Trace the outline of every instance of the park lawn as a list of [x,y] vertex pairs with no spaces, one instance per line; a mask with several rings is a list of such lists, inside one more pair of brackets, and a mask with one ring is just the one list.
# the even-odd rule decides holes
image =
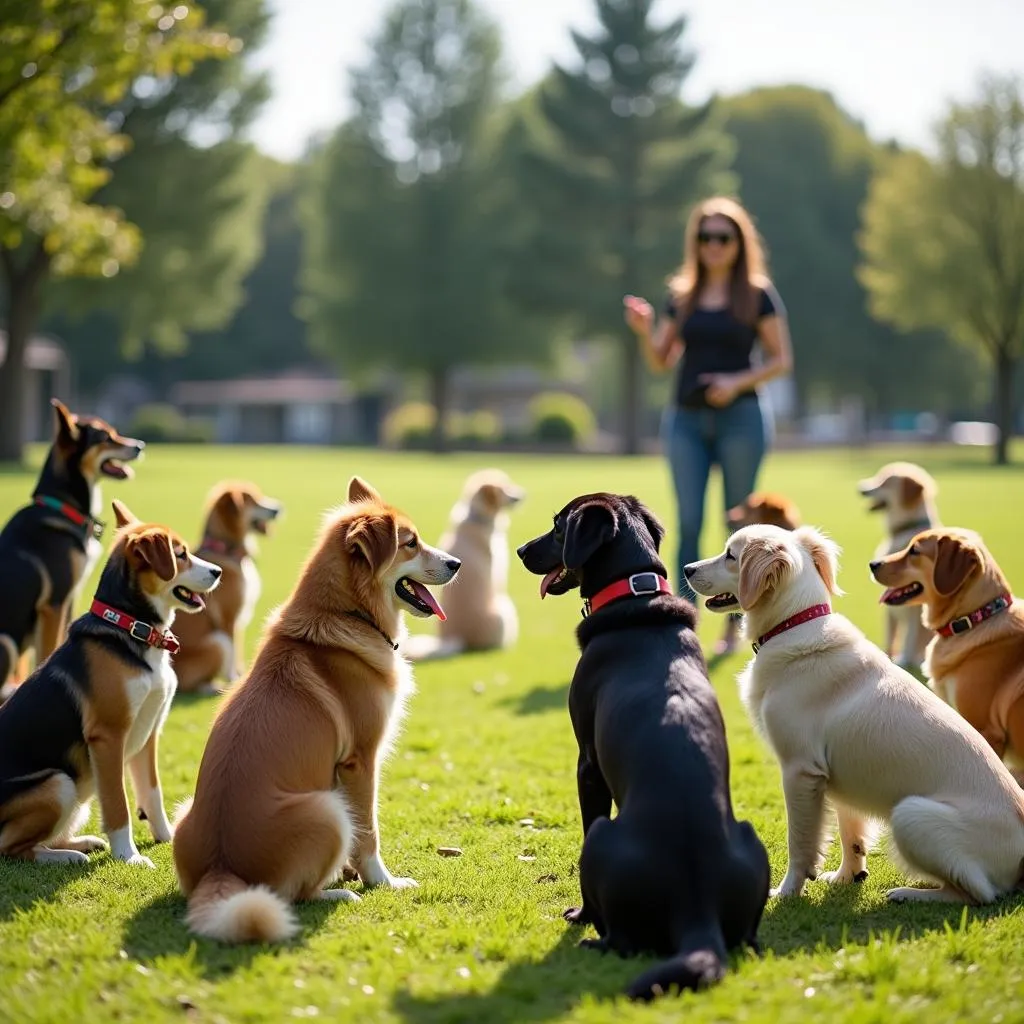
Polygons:
[[[521,638],[515,650],[420,666],[406,725],[384,776],[381,806],[383,856],[392,871],[419,879],[416,891],[369,893],[361,903],[301,906],[302,934],[282,948],[224,948],[186,934],[168,846],[154,846],[139,822],[136,842],[158,865],[155,873],[128,868],[99,853],[84,870],[0,862],[0,1021],[135,1020],[274,1021],[317,1016],[327,1020],[437,1022],[784,1021],[1024,1021],[1024,896],[981,909],[886,905],[883,892],[902,878],[880,849],[870,857],[871,876],[863,885],[835,890],[810,882],[803,900],[769,903],[760,934],[764,957],[742,956],[716,990],[632,1008],[615,996],[650,961],[621,961],[575,948],[582,931],[565,926],[560,911],[577,901],[576,860],[581,840],[575,790],[575,747],[564,702],[574,664],[579,602],[572,596],[539,602],[537,581],[512,560],[509,583],[521,617]],[[552,514],[573,495],[601,488],[633,492],[649,503],[669,527],[665,558],[673,553],[673,511],[667,474],[659,459],[407,455],[353,450],[179,448],[153,446],[132,483],[105,483],[105,498],[122,497],[139,517],[165,521],[197,541],[202,497],[221,476],[251,478],[286,504],[288,514],[262,546],[263,593],[258,618],[286,597],[324,509],[342,500],[350,474],[361,473],[414,518],[427,538],[438,537],[467,471],[498,462],[530,493],[512,520],[515,543],[546,530]],[[1024,581],[1024,547],[1018,542],[1024,504],[1024,473],[987,466],[987,451],[935,448],[912,451],[826,451],[771,456],[761,483],[795,498],[808,522],[825,527],[845,549],[836,606],[878,640],[882,615],[866,567],[882,525],[864,511],[854,483],[892,457],[914,457],[937,475],[943,521],[980,529],[1012,581]],[[711,669],[729,731],[735,811],[752,820],[769,850],[776,885],[785,867],[785,819],[778,769],[739,705],[734,679],[748,656],[745,650]],[[169,806],[190,793],[216,700],[183,698],[172,712],[161,745],[162,776]],[[27,499],[32,473],[0,475],[0,518]],[[718,486],[714,486],[704,553],[715,551],[722,537]],[[707,647],[716,637],[721,621],[705,614],[700,633]],[[462,847],[460,859],[442,859],[435,851],[439,845]]]

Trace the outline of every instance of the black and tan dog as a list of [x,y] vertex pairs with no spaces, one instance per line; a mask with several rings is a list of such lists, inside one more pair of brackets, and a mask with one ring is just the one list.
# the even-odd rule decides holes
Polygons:
[[169,631],[176,609],[194,613],[203,607],[202,596],[219,580],[220,568],[190,555],[179,537],[164,527],[138,522],[121,503],[112,503],[119,529],[90,610],[72,624],[68,637],[0,709],[0,855],[43,862],[83,862],[87,852],[107,847],[101,838],[76,834],[88,816],[90,798],[96,794],[113,856],[134,865],[153,866],[135,847],[124,779],[125,764],[131,768],[138,807],[156,841],[170,841],[172,831],[165,812],[157,765],[157,740],[177,685],[169,659],[178,642]]
[[[565,593],[579,586],[587,615],[577,629],[581,655],[569,691],[569,710],[579,749],[577,780],[585,835],[579,864],[583,906],[565,912],[569,922],[594,924],[600,937],[581,944],[626,955],[646,952],[669,958],[637,979],[627,991],[631,998],[648,1000],[671,989],[701,989],[722,977],[729,950],[746,944],[756,948],[756,934],[769,890],[769,859],[751,824],[735,820],[731,805],[728,750],[723,720],[694,630],[693,605],[671,594],[658,550],[664,531],[652,514],[635,498],[602,493],[575,498],[555,517],[553,529],[517,550],[527,570],[543,576],[540,595]],[[619,815],[610,818],[613,799]]]
[[144,447],[144,442],[123,436],[101,419],[74,415],[57,399],[52,400],[56,415],[56,434],[32,496],[32,502],[15,513],[0,533],[0,564],[3,568],[4,584],[0,591],[0,702],[8,695],[13,685],[27,674],[18,662],[34,649],[36,665],[41,664],[64,638],[77,590],[92,571],[103,552],[99,540],[104,525],[97,519],[102,506],[99,478],[126,479],[133,473],[124,463],[138,458]]

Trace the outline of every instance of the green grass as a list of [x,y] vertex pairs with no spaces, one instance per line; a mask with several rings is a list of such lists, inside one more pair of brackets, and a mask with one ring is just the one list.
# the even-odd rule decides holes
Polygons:
[[[1019,954],[1024,905],[1020,898],[982,909],[886,905],[883,891],[901,878],[882,852],[873,852],[866,884],[831,891],[813,882],[802,900],[770,903],[762,925],[763,959],[741,958],[718,989],[645,1008],[625,1006],[616,994],[646,966],[576,949],[580,932],[563,924],[561,910],[577,901],[576,860],[581,839],[574,781],[575,749],[565,708],[565,691],[577,656],[573,634],[580,610],[575,597],[539,601],[537,581],[513,563],[509,582],[521,616],[521,639],[515,650],[420,666],[406,726],[384,776],[381,811],[383,854],[391,870],[420,880],[416,891],[371,893],[359,904],[300,907],[301,935],[284,948],[224,948],[186,934],[168,846],[153,846],[141,823],[135,837],[158,870],[140,872],[96,854],[85,870],[0,862],[0,1021],[134,1020],[277,1021],[316,1015],[328,1020],[433,1022],[788,1021],[1024,1021],[1024,961]],[[350,473],[359,472],[414,517],[427,538],[438,537],[466,472],[492,462],[486,456],[440,458],[372,452],[155,447],[130,484],[106,484],[106,497],[121,496],[140,517],[163,520],[197,540],[200,503],[209,486],[224,475],[249,477],[287,504],[287,516],[262,546],[263,613],[286,597],[324,509],[342,500]],[[838,607],[877,640],[882,632],[877,589],[865,570],[882,525],[864,511],[853,485],[894,453],[831,451],[771,457],[761,482],[794,497],[808,521],[826,528],[845,548]],[[944,522],[979,528],[1012,581],[1024,580],[1024,549],[1019,542],[1024,474],[987,467],[987,452],[933,449],[898,453],[922,461],[939,479]],[[513,540],[526,539],[547,528],[552,512],[577,493],[604,488],[637,493],[671,526],[674,512],[662,461],[507,457],[501,463],[530,493],[513,520]],[[737,699],[734,678],[748,656],[743,652],[712,668],[729,730],[736,812],[751,819],[769,849],[776,885],[785,867],[785,818],[777,765],[752,730]],[[173,710],[161,744],[164,787],[170,805],[191,792],[215,700],[184,699]],[[0,517],[6,518],[30,493],[31,473],[0,475]],[[706,553],[721,542],[718,486],[710,494]],[[721,621],[705,615],[700,634],[706,646],[715,639]],[[441,859],[438,845],[460,846],[462,858]]]

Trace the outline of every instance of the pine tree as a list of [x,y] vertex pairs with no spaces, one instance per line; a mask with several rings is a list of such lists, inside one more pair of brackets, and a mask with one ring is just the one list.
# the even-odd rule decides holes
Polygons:
[[601,28],[593,35],[571,33],[581,63],[573,69],[557,66],[538,94],[543,124],[532,129],[532,142],[522,160],[523,190],[535,213],[533,259],[523,262],[515,283],[519,302],[565,316],[578,333],[617,339],[622,348],[622,442],[627,453],[639,450],[641,363],[636,341],[623,325],[622,296],[628,292],[659,295],[665,278],[679,259],[685,207],[706,193],[727,187],[731,180],[723,173],[731,156],[731,144],[720,128],[711,101],[693,109],[680,103],[680,88],[693,66],[695,57],[682,46],[685,16],[660,25],[652,22],[653,0],[595,0]]

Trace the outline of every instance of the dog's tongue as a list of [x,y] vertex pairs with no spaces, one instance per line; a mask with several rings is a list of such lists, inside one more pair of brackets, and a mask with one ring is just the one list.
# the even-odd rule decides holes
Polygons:
[[446,621],[446,615],[442,608],[426,586],[416,580],[408,579],[417,597],[430,608],[431,612],[435,615],[442,621]]
[[549,588],[564,571],[563,566],[558,566],[546,574],[541,581],[540,586],[540,595],[542,600],[546,595]]
[[879,603],[883,604],[887,604],[892,597],[897,594],[900,588],[886,588],[879,598]]

